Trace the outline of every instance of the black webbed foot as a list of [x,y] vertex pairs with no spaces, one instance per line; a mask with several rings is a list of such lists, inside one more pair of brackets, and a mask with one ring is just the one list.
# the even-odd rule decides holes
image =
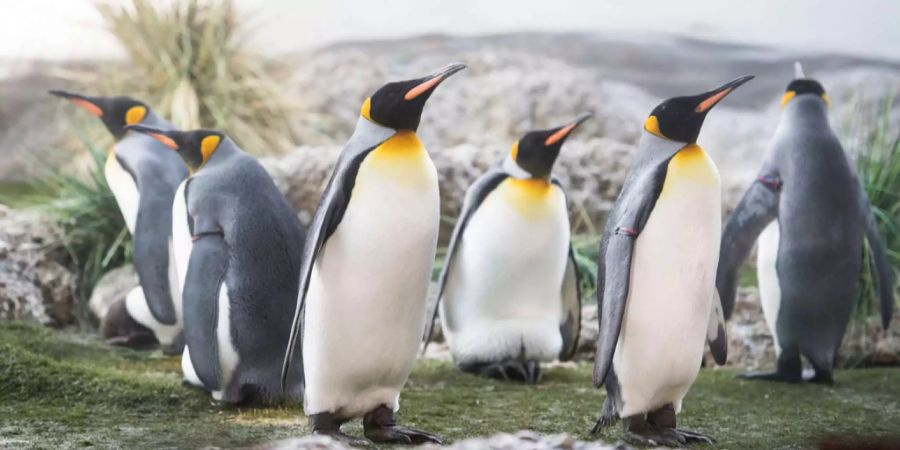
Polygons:
[[681,436],[685,441],[686,444],[700,443],[701,444],[707,444],[711,445],[717,443],[716,439],[711,436],[700,433],[682,429],[675,428],[674,432]]
[[373,442],[380,443],[417,445],[428,443],[442,444],[442,439],[435,435],[424,431],[406,427],[397,426],[395,420],[393,411],[385,405],[381,405],[365,415],[363,421],[365,437]]
[[539,362],[532,360],[524,362],[518,360],[510,359],[499,362],[487,363],[477,363],[460,365],[460,369],[464,371],[481,375],[490,378],[507,381],[518,381],[530,384],[536,384],[540,382],[542,374]]
[[343,420],[339,420],[331,413],[312,414],[309,418],[310,423],[313,430],[313,434],[328,436],[335,440],[350,446],[364,448],[374,448],[374,444],[367,439],[351,436],[344,433],[340,430]]

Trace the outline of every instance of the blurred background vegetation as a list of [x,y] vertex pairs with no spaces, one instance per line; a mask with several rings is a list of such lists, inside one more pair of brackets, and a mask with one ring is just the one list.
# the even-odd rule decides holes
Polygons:
[[[103,95],[126,93],[146,101],[160,114],[182,128],[212,128],[224,130],[250,152],[265,155],[278,155],[327,133],[324,115],[303,104],[303,95],[284,95],[292,89],[292,75],[297,69],[297,58],[269,58],[249,47],[253,16],[239,12],[233,0],[155,2],[150,0],[129,0],[121,2],[101,2],[97,6],[108,30],[125,50],[127,62],[69,67],[54,71],[80,91]],[[69,133],[78,137],[74,146],[86,155],[82,170],[45,170],[37,181],[0,191],[0,202],[44,209],[58,219],[62,232],[57,245],[66,251],[79,275],[79,295],[86,300],[101,274],[131,260],[130,238],[103,176],[103,164],[111,138],[91,119],[72,119]],[[861,178],[873,204],[895,266],[900,266],[900,180],[897,119],[892,96],[881,103],[876,127],[862,122],[869,116],[848,114],[850,120],[839,130],[850,155],[855,155]],[[573,205],[574,247],[583,282],[582,290],[588,302],[593,302],[601,224],[593,223],[582,205]],[[871,269],[868,265],[863,273],[856,317],[864,322],[879,311],[874,302]],[[747,284],[755,279],[750,268],[743,278]],[[434,270],[437,274],[442,263],[440,256]],[[334,71],[325,60],[325,69]]]

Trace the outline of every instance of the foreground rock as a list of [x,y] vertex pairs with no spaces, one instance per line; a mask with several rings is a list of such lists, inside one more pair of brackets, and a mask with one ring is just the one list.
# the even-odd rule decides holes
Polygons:
[[[543,450],[622,450],[632,448],[619,444],[612,445],[599,441],[580,441],[571,435],[565,434],[544,435],[524,429],[514,434],[500,433],[493,436],[467,439],[450,445],[444,446],[429,444],[413,447],[424,450]],[[305,436],[305,437],[289,439],[262,446],[263,450],[349,450],[353,448],[325,436]]]
[[77,318],[76,275],[64,265],[58,251],[58,229],[51,219],[37,212],[14,210],[0,204],[0,320],[28,320],[47,325],[61,326],[73,323]]

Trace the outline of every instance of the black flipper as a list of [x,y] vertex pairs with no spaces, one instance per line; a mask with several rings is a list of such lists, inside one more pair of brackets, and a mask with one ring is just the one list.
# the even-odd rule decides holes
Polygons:
[[166,325],[174,325],[177,320],[169,283],[169,249],[167,244],[171,233],[172,195],[145,189],[141,193],[134,235],[134,265],[150,311],[157,321]]
[[218,351],[217,329],[218,317],[218,300],[225,278],[229,262],[229,253],[227,244],[222,236],[217,236],[211,231],[198,230],[198,239],[194,242],[187,273],[183,295],[184,321],[191,326],[185,326],[185,336],[190,355],[191,362],[197,375],[207,389],[213,391],[221,389],[221,378]]
[[[567,361],[572,359],[577,351],[581,325],[581,277],[574,251],[570,242],[568,250],[568,258],[563,280],[561,296],[562,306],[562,314],[560,324],[560,331],[563,342],[562,348],[557,358],[561,361]],[[566,194],[565,190],[559,180],[554,177],[551,182]]]
[[894,271],[888,258],[886,246],[882,237],[868,197],[864,188],[860,187],[860,197],[859,201],[867,240],[871,251],[874,270],[877,275],[877,282],[880,301],[880,307],[883,329],[888,330],[892,316],[893,318],[894,298],[894,288],[895,284]]
[[716,290],[714,290],[712,303],[706,336],[710,351],[713,356],[715,363],[721,366],[725,364],[727,360],[727,339],[724,318],[720,299]]
[[633,252],[635,242],[646,223],[655,205],[664,184],[669,162],[680,147],[667,145],[668,152],[653,152],[636,160],[631,169],[615,206],[609,217],[603,237],[598,261],[597,288],[598,314],[600,325],[595,356],[593,383],[598,388],[603,385],[612,365],[612,360],[618,340],[628,295]]
[[328,239],[340,223],[349,202],[359,168],[366,156],[373,150],[396,134],[396,130],[379,125],[360,116],[354,133],[343,150],[317,208],[312,222],[308,230],[302,258],[299,276],[298,299],[283,363],[281,379],[282,391],[287,385],[287,379],[297,344],[301,334],[305,302],[311,274],[319,254]]
[[725,320],[729,319],[733,310],[737,288],[739,268],[749,254],[759,235],[768,224],[777,217],[782,181],[776,172],[765,171],[749,188],[728,221],[723,233],[716,279],[716,287],[720,296]]
[[489,171],[477,179],[468,190],[463,206],[450,240],[439,282],[439,288],[436,300],[427,331],[423,337],[424,343],[422,354],[424,354],[430,342],[440,305],[457,247],[462,238],[466,227],[472,216],[487,196],[502,182],[510,175],[498,167]]
[[570,242],[568,253],[568,259],[562,287],[562,314],[560,324],[560,330],[563,343],[562,348],[558,357],[560,361],[567,361],[573,358],[577,350],[581,324],[581,297],[580,274],[572,247]]
[[598,293],[600,305],[600,329],[595,357],[593,380],[595,387],[601,387],[612,364],[612,359],[618,339],[627,299],[629,287],[632,257],[634,244],[637,234],[629,227],[626,232],[619,226],[611,237],[604,239],[606,261],[603,273],[597,276],[603,278],[603,294]]

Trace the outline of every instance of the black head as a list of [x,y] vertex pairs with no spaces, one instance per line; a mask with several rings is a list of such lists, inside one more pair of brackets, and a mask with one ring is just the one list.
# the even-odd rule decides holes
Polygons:
[[586,113],[569,123],[552,129],[533,131],[529,132],[514,144],[511,156],[518,166],[525,170],[534,178],[546,178],[550,176],[553,165],[559,154],[562,146],[566,139],[577,126],[592,116],[592,113]]
[[693,96],[677,97],[666,100],[655,108],[645,123],[645,129],[649,132],[666,139],[687,143],[695,143],[700,132],[704,119],[709,111],[736,88],[755,77],[752,76],[743,76],[705,93]]
[[122,138],[126,133],[125,126],[141,123],[149,115],[150,109],[145,103],[126,96],[108,97],[92,97],[60,90],[50,90],[50,94],[69,100],[102,120],[104,124],[110,132],[117,140]]
[[798,96],[810,94],[823,99],[826,103],[830,103],[830,100],[823,87],[818,81],[812,79],[805,78],[801,79],[796,79],[790,82],[782,98],[782,107],[786,106],[792,99]]
[[157,140],[178,153],[193,173],[198,170],[209,161],[212,156],[218,149],[220,144],[226,137],[221,133],[213,130],[175,131],[166,131],[141,125],[128,125],[126,129],[145,134]]
[[425,77],[412,80],[392,82],[383,86],[364,102],[361,111],[362,116],[381,125],[396,129],[402,129],[415,131],[418,127],[425,103],[437,86],[447,78],[467,67],[461,63],[453,63]]

